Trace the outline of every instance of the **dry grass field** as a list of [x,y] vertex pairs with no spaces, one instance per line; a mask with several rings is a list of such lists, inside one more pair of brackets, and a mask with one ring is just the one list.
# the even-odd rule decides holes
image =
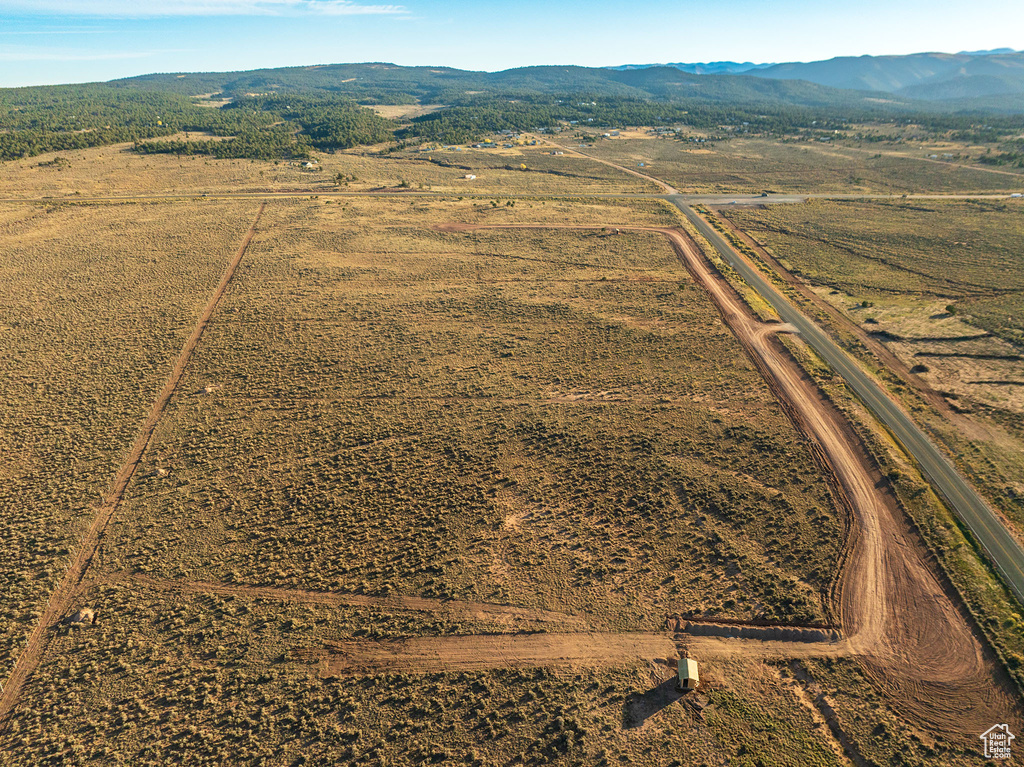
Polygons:
[[56,155],[52,153],[6,163],[2,198],[42,197],[67,198],[113,195],[194,195],[245,192],[360,192],[384,189],[437,192],[455,195],[492,194],[541,196],[585,192],[612,193],[657,192],[656,185],[594,161],[551,155],[548,147],[447,150],[425,153],[410,150],[381,155],[364,149],[316,155],[318,169],[305,169],[299,161],[221,160],[198,156],[142,155],[131,151],[130,145],[118,145],[59,153],[67,162],[47,165]]
[[712,683],[717,690],[702,697],[703,712],[682,704],[669,690],[671,671],[660,661],[544,667],[497,666],[488,670],[423,673],[398,671],[326,678],[305,654],[341,637],[366,642],[370,636],[494,630],[489,624],[411,616],[392,609],[325,609],[243,598],[178,595],[133,584],[103,584],[95,592],[108,609],[99,624],[87,630],[67,630],[58,636],[27,694],[21,712],[0,744],[15,764],[220,764],[450,764],[681,765],[722,763],[833,767],[844,763],[831,751],[813,711],[778,678],[786,668],[728,661],[716,667]]
[[[926,161],[918,157],[907,157],[886,153],[867,154],[857,149],[818,143],[783,143],[760,139],[734,139],[718,142],[709,148],[698,148],[668,140],[626,140],[617,138],[599,141],[586,153],[632,168],[643,162],[645,172],[660,178],[684,192],[703,193],[759,193],[765,190],[780,192],[888,193],[897,194],[929,191],[934,193],[1015,191],[1024,186],[1024,177]],[[570,147],[576,145],[570,138],[559,139]]]
[[760,211],[723,210],[724,214],[767,247],[783,266],[811,283],[819,294],[898,357],[901,362],[970,421],[960,427],[917,406],[930,428],[949,445],[951,452],[1008,517],[1024,528],[1024,429],[1024,265],[1019,244],[1024,233],[1024,205],[1013,201],[815,202]]
[[[671,672],[664,664],[609,659],[571,669],[519,667],[420,676],[382,672],[324,679],[322,657],[341,642],[544,630],[662,631],[670,613],[812,621],[828,619],[823,604],[841,537],[836,505],[804,445],[732,337],[660,236],[601,230],[440,232],[437,208],[415,201],[277,201],[271,207],[164,417],[94,563],[85,600],[100,616],[95,627],[59,629],[12,718],[3,749],[25,763],[110,761],[143,764],[184,757],[292,763],[302,754],[312,761],[521,763],[691,763],[725,750],[788,764],[835,764],[828,746],[809,736],[811,714],[781,690],[769,715],[749,708],[742,690],[758,683],[740,672],[704,717],[680,706],[644,727]],[[39,541],[49,575],[40,578],[30,562],[11,563],[10,579],[33,587],[11,593],[12,646],[75,544],[72,533],[116,465],[255,205],[203,202],[6,210],[7,228],[23,242],[35,238],[54,278],[24,287],[26,323],[45,304],[50,324],[60,296],[83,293],[109,310],[76,303],[56,349],[40,343],[37,386],[53,390],[16,437],[20,444],[58,437],[51,420],[61,412],[79,443],[41,445],[32,465],[66,496],[24,479],[19,491],[40,506],[23,535]],[[109,237],[110,228],[139,232],[120,242],[143,260],[161,289],[158,303],[146,305],[150,282],[130,293],[132,265],[88,237]],[[537,201],[530,219],[608,221],[604,207]],[[461,220],[513,223],[527,208],[463,202],[448,212]],[[664,207],[643,202],[617,210],[615,221],[664,223]],[[45,373],[55,352],[84,359],[59,389]],[[175,261],[172,221],[188,220],[191,260]],[[78,485],[53,465],[73,465],[90,451],[98,455]],[[196,238],[217,219],[236,222],[196,248]],[[64,498],[75,514],[59,519],[53,506]],[[326,606],[297,592],[339,595]],[[98,405],[67,406],[70,392]],[[25,413],[26,396],[4,400]],[[784,752],[770,733],[788,732]]]
[[129,448],[142,421],[240,237],[256,212],[254,202],[183,207],[140,204],[111,206],[4,206],[0,211],[0,280],[5,286],[0,332],[0,397],[0,451],[5,456],[0,476],[0,505],[5,509],[2,530],[4,555],[0,559],[0,663],[4,676],[45,598],[66,569],[69,553]]
[[[91,560],[73,606],[94,609],[97,622],[56,626],[0,729],[0,765],[124,764],[811,765],[982,765],[973,743],[924,731],[903,717],[855,658],[816,657],[793,662],[738,652],[702,664],[702,690],[683,699],[673,690],[674,658],[686,640],[670,633],[667,618],[836,624],[834,588],[849,521],[812,450],[663,234],[625,228],[677,226],[679,215],[659,200],[552,199],[571,192],[657,192],[655,184],[592,161],[532,148],[372,156],[355,152],[324,155],[316,173],[283,163],[139,156],[112,147],[67,154],[71,167],[39,166],[47,157],[7,164],[3,196],[181,194],[178,200],[112,204],[0,203],[0,273],[12,289],[1,304],[0,446],[11,459],[0,471],[6,557],[0,563],[0,679],[6,677],[223,273],[260,208],[256,200],[201,199],[203,192],[302,191],[302,197],[270,200]],[[330,197],[316,193],[399,186],[439,196]],[[478,176],[475,197],[457,179],[468,171]]]
[[152,445],[141,480],[112,531],[108,566],[166,577],[331,591],[415,594],[591,614],[598,625],[655,630],[672,611],[820,621],[840,529],[818,472],[754,371],[659,236],[517,230],[446,233],[353,220],[333,206],[298,203],[268,209],[264,235],[257,240]]

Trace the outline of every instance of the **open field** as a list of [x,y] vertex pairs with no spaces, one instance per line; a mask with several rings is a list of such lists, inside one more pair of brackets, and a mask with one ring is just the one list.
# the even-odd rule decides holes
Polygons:
[[[306,169],[297,161],[266,161],[133,153],[130,145],[117,145],[51,154],[6,163],[2,197],[29,197],[52,196],[58,198],[113,194],[173,193],[192,196],[207,193],[254,191],[297,191],[314,193],[332,191],[364,191],[399,188],[455,194],[537,195],[587,192],[657,192],[656,185],[594,161],[549,154],[551,150],[543,146],[453,151],[440,150],[429,154],[409,151],[380,155],[362,149],[333,153],[315,153],[318,169]],[[58,155],[67,162],[48,164]],[[475,180],[465,180],[464,175],[476,175]]]
[[5,676],[41,604],[60,578],[96,503],[108,487],[174,360],[257,208],[253,203],[182,209],[165,206],[134,205],[81,207],[39,206],[0,209],[0,268],[5,291],[0,341],[2,363],[0,425],[4,461],[0,493],[5,511],[3,530],[5,555],[0,560],[0,665]]
[[[718,691],[702,696],[703,713],[678,701],[662,654],[605,665],[594,662],[422,673],[403,670],[326,677],[319,662],[304,657],[323,648],[327,640],[368,643],[372,637],[485,632],[494,624],[411,616],[394,609],[346,609],[284,605],[252,598],[170,594],[140,585],[100,583],[91,594],[107,606],[98,625],[84,630],[61,630],[2,743],[7,753],[20,754],[20,764],[97,763],[163,764],[170,760],[275,764],[313,763],[390,764],[628,764],[677,765],[715,763],[724,755],[737,763],[828,766],[842,764],[816,726],[814,714],[776,680],[776,667],[732,661],[717,665],[712,683]],[[951,759],[958,751],[939,747]]]
[[[493,169],[509,191],[490,200],[397,197],[273,200],[257,219],[254,201],[190,200],[142,205],[0,207],[12,243],[42,241],[35,256],[55,272],[42,289],[18,272],[38,325],[50,296],[78,291],[82,264],[104,247],[103,230],[134,226],[148,233],[147,248],[173,247],[169,222],[182,222],[183,242],[196,231],[216,268],[182,262],[166,295],[182,325],[148,380],[101,467],[107,481],[69,490],[79,509],[74,525],[37,515],[39,524],[74,533],[46,554],[51,573],[15,600],[14,646],[36,625],[42,642],[27,674],[0,699],[0,753],[17,754],[13,764],[205,762],[411,764],[882,764],[980,765],[975,728],[983,719],[1020,720],[999,669],[935,576],[888,483],[847,424],[776,340],[784,326],[756,321],[677,227],[680,219],[661,202],[518,198],[519,172]],[[89,280],[80,333],[38,347],[130,351],[100,303],[123,286],[125,267],[116,260]],[[59,592],[62,614],[92,607],[99,621],[73,626],[35,620],[50,592],[106,493],[109,523],[94,528],[81,583]],[[650,183],[568,155],[547,159],[573,174],[529,174],[590,191]],[[16,434],[18,447],[40,439],[40,467],[63,399],[39,402],[39,416]],[[673,690],[671,660],[688,649],[701,659],[704,686],[684,698]],[[72,384],[90,393],[130,374],[95,363]],[[358,161],[438,174],[437,158],[362,158]],[[67,420],[87,433],[105,413],[84,406]],[[35,234],[43,210],[65,215],[58,230]],[[220,298],[213,289],[234,253],[240,265]],[[156,396],[177,358],[180,367],[165,407]],[[41,509],[56,502],[48,487],[25,484]],[[130,482],[111,504],[110,482],[119,469]],[[744,639],[722,639],[730,619],[743,623]],[[808,625],[826,639],[794,638],[792,626]],[[128,453],[133,439],[144,448],[137,469]],[[679,614],[704,630],[679,634]],[[490,149],[472,160],[481,167],[499,156]],[[210,221],[231,222],[213,239]],[[190,331],[199,344],[180,353]]]
[[[216,391],[177,399],[154,439],[140,484],[111,530],[110,566],[166,577],[340,591],[412,594],[489,601],[590,615],[599,626],[657,629],[672,611],[821,621],[830,560],[837,556],[838,520],[810,457],[786,446],[799,441],[737,346],[722,354],[733,342],[659,236],[517,231],[438,232],[339,221],[334,207],[299,203],[268,208],[265,226],[190,371],[182,392]],[[709,539],[716,552],[709,560],[692,543]],[[196,505],[208,511],[198,519],[180,513]],[[743,557],[741,572],[729,574],[728,560]]]
[[[324,689],[302,650],[364,636],[484,634],[544,625],[555,608],[582,617],[587,627],[662,629],[670,611],[817,621],[823,619],[840,521],[833,500],[801,440],[677,260],[658,236],[587,232],[433,232],[421,227],[367,228],[357,212],[315,202],[278,204],[269,210],[108,531],[85,599],[100,615],[98,644],[92,630],[61,630],[26,689],[8,735],[20,754],[99,756],[88,734],[130,728],[120,753],[150,759],[157,748],[195,748],[201,738],[211,753],[281,752],[285,741],[258,730],[242,744],[209,739],[219,695],[248,699],[268,672],[230,672],[244,656],[246,668],[273,669],[282,652],[292,659],[281,698],[308,703],[304,690]],[[640,758],[630,727],[622,728],[627,697],[642,699],[651,671],[642,671],[627,655],[615,663],[623,670],[581,671],[586,690],[624,685],[610,712],[596,713],[593,749],[574,735],[555,745],[589,764],[599,746]],[[248,587],[300,588],[352,595],[355,604],[309,604],[271,609],[305,616],[269,633],[279,650],[265,657],[209,603],[265,601],[276,594]],[[213,716],[194,736],[165,742],[188,718],[196,726],[190,683],[168,695],[186,662],[210,668],[202,675],[202,704]],[[123,569],[179,581],[219,581],[239,592],[168,591],[161,580],[123,581]],[[475,671],[523,697],[537,679],[559,679],[543,671]],[[511,605],[511,612],[446,607],[436,612],[428,599],[453,598]],[[826,747],[806,739],[783,757],[832,764]],[[368,750],[385,748],[378,734],[386,707],[365,710]],[[558,718],[545,707],[528,715],[541,733],[527,729],[516,738],[544,743],[543,730]],[[76,686],[84,709],[45,704],[65,684]],[[775,715],[801,721],[807,714],[791,700]],[[309,625],[317,638],[296,642],[290,632]],[[398,690],[388,677],[368,676],[367,685]],[[480,742],[460,729],[446,743]],[[325,736],[333,749],[360,738]],[[536,700],[571,694],[576,681]],[[351,613],[347,628],[323,617]],[[85,693],[80,684],[98,678],[105,682]],[[694,369],[694,354],[716,362]],[[451,689],[451,676],[438,676],[439,689]],[[409,614],[408,597],[427,597]],[[580,617],[557,624],[578,630]]]
[[[761,211],[729,210],[728,217],[765,245],[780,264],[817,288],[819,295],[880,343],[954,410],[953,418],[931,418],[928,425],[949,443],[979,485],[988,490],[998,506],[1019,525],[1024,524],[1024,436],[1020,419],[1024,409],[1024,283],[1019,241],[1024,231],[1024,207],[1015,202],[817,202]],[[977,424],[956,428],[958,415]]]
[[[1024,178],[988,172],[984,169],[964,168],[887,154],[871,155],[821,144],[785,143],[760,139],[732,139],[701,148],[668,140],[631,140],[617,138],[598,141],[593,147],[582,151],[601,159],[610,160],[632,169],[643,161],[645,172],[667,182],[683,192],[706,193],[758,193],[765,190],[784,192],[888,193],[897,194],[927,191],[938,193],[967,192],[1017,191],[1024,186]],[[577,144],[569,136],[559,136],[558,141],[569,147]]]

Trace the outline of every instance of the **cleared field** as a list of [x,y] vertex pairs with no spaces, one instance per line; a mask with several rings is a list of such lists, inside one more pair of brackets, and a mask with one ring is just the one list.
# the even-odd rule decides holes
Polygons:
[[[656,185],[591,160],[567,155],[555,157],[543,146],[488,150],[440,151],[429,155],[410,151],[381,155],[358,149],[330,154],[316,153],[317,168],[308,170],[298,161],[220,160],[200,156],[142,155],[132,152],[129,145],[120,145],[50,154],[6,163],[2,197],[59,197],[146,194],[179,194],[186,196],[232,192],[296,192],[365,191],[384,189],[426,190],[454,194],[571,194],[577,192],[657,192]],[[58,164],[46,164],[59,155],[63,160]],[[475,174],[474,181],[463,178]]]
[[1024,231],[1024,207],[1016,202],[949,201],[945,202],[817,202],[767,210],[729,210],[722,213],[765,245],[783,266],[818,288],[820,295],[892,352],[910,371],[943,397],[962,418],[954,421],[920,412],[980,487],[1018,525],[1024,524],[1024,435],[1021,418],[1024,408],[1024,259],[1019,248]]
[[142,420],[169,373],[171,365],[257,208],[252,203],[185,209],[162,206],[66,206],[0,207],[0,281],[6,286],[0,332],[0,451],[6,456],[0,474],[0,505],[4,510],[2,532],[4,556],[0,558],[0,663],[4,677],[46,598],[68,565],[69,556],[131,445]]
[[586,765],[619,764],[684,765],[728,759],[794,767],[842,765],[817,727],[815,714],[777,682],[778,670],[761,664],[722,662],[710,680],[715,691],[701,697],[702,712],[682,702],[672,690],[671,670],[659,660],[627,660],[608,666],[589,663],[433,673],[383,672],[324,677],[319,663],[304,659],[332,640],[367,642],[374,637],[487,632],[495,624],[451,621],[439,616],[420,617],[388,609],[319,608],[236,597],[172,594],[140,585],[99,583],[91,595],[106,606],[98,624],[85,630],[64,630],[53,641],[48,661],[40,668],[0,745],[19,764],[99,763],[163,764],[175,760],[264,764],[547,764]]
[[[883,193],[1016,191],[1024,180],[983,170],[922,161],[890,154],[867,155],[862,152],[822,144],[788,143],[757,139],[734,139],[718,142],[709,148],[691,149],[690,145],[668,140],[626,140],[620,138],[598,142],[586,153],[632,168],[643,162],[644,172],[664,180],[684,193],[790,192]],[[562,142],[572,146],[568,138]]]
[[833,503],[812,459],[748,361],[659,235],[512,231],[445,233],[331,220],[332,207],[291,204],[267,208],[266,235],[258,237],[151,446],[141,477],[110,533],[109,567],[167,577],[337,591],[408,594],[487,601],[591,616],[597,624],[623,629],[659,628],[670,611],[820,621],[841,534]]

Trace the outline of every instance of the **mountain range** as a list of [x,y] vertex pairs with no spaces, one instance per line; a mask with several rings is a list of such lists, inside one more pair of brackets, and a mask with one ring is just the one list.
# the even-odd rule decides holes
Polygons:
[[764,64],[725,62],[613,66],[618,71],[665,66],[696,74],[743,74],[753,77],[778,80],[800,80],[837,89],[882,92],[902,99],[947,103],[956,108],[1014,110],[1024,107],[1024,52],[1002,48],[988,51],[964,51],[957,53],[924,53],[890,56],[839,57],[823,61]]
[[227,97],[300,91],[349,96],[364,104],[391,103],[457,104],[486,97],[531,99],[540,96],[560,98],[566,96],[583,101],[608,98],[748,106],[834,107],[851,110],[912,108],[911,102],[896,98],[879,107],[880,94],[855,92],[809,82],[759,78],[742,75],[697,75],[664,65],[621,70],[572,66],[533,66],[494,72],[467,71],[444,67],[406,67],[385,63],[361,63],[266,69],[241,72],[153,74],[110,82],[111,87],[193,95],[218,92]]

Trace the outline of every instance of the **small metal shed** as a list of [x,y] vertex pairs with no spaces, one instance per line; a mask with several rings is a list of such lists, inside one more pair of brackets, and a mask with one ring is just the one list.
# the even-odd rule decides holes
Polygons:
[[688,658],[680,658],[678,662],[678,685],[681,690],[689,690],[696,689],[699,683],[698,669],[698,665],[695,660]]

